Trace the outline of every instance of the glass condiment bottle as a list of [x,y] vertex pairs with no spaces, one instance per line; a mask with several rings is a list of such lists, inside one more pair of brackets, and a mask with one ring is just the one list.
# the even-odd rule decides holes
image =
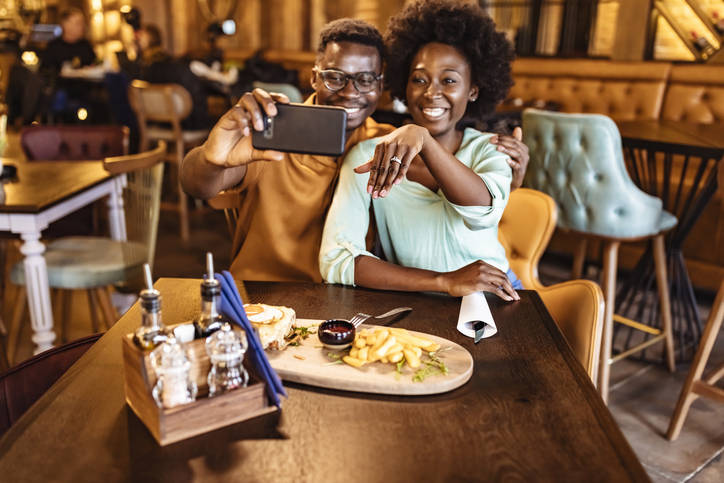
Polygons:
[[166,328],[162,322],[161,311],[161,296],[160,292],[154,289],[152,281],[150,267],[148,264],[144,264],[144,269],[146,284],[146,289],[142,290],[139,295],[142,321],[141,326],[134,334],[133,339],[137,346],[144,350],[152,350],[167,340],[168,334]]
[[231,329],[230,323],[224,323],[220,330],[216,331],[207,338],[205,346],[211,362],[211,369],[208,375],[209,397],[214,397],[235,389],[246,387],[249,379],[248,373],[243,366],[244,355],[248,347],[246,333],[242,330],[238,332]]
[[197,394],[197,386],[190,376],[190,370],[191,364],[187,353],[182,344],[171,336],[151,353],[151,363],[157,375],[157,381],[152,392],[158,406],[167,409],[194,402]]
[[207,253],[207,275],[201,284],[201,313],[198,318],[194,320],[195,334],[196,338],[204,338],[216,331],[228,320],[218,312],[220,301],[221,287],[219,281],[214,279],[213,262],[213,258],[211,253]]

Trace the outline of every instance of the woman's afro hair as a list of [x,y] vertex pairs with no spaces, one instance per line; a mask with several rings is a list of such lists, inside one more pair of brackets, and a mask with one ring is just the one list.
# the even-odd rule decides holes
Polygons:
[[429,0],[411,4],[400,13],[390,19],[385,37],[386,55],[387,62],[385,72],[386,85],[393,97],[406,102],[406,89],[412,62],[418,51],[427,44],[435,42],[456,47],[465,57],[471,66],[471,83],[479,87],[479,95],[476,101],[468,103],[466,117],[478,118],[493,111],[497,104],[505,98],[512,84],[511,63],[515,57],[513,48],[502,33],[496,32],[493,20],[478,6],[457,3],[447,0]]

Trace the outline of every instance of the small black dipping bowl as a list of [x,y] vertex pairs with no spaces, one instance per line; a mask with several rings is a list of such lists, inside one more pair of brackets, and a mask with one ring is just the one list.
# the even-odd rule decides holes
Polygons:
[[320,342],[327,347],[334,350],[341,350],[346,348],[354,341],[356,329],[348,320],[335,319],[331,319],[320,324],[317,332]]

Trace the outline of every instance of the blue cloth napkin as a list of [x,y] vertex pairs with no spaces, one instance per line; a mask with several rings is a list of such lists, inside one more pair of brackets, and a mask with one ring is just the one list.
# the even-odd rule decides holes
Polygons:
[[233,277],[227,270],[221,274],[214,274],[216,280],[220,281],[221,289],[221,301],[219,312],[246,331],[247,338],[252,350],[246,354],[266,384],[267,394],[276,407],[281,408],[280,395],[288,397],[279,377],[271,366],[264,352],[261,342],[246,315],[242,300]]

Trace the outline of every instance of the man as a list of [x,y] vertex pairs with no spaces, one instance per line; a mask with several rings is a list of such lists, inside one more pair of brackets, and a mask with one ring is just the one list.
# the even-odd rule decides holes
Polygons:
[[[251,144],[251,130],[263,130],[262,110],[271,116],[276,114],[275,101],[288,102],[285,96],[257,90],[244,95],[238,104],[222,117],[211,132],[207,141],[187,155],[181,167],[181,179],[185,191],[196,198],[207,199],[226,189],[237,187],[242,197],[233,249],[234,258],[230,270],[236,279],[246,280],[321,282],[318,257],[324,223],[337,180],[339,165],[337,158],[254,150]],[[305,103],[341,107],[347,110],[346,151],[361,141],[387,134],[395,129],[391,126],[378,124],[369,117],[375,110],[382,91],[382,62],[384,47],[382,36],[375,27],[357,19],[341,19],[326,25],[321,31],[316,63],[311,75],[311,84],[316,92]],[[524,169],[527,164],[527,147],[521,156],[514,138],[502,138],[500,149],[516,159]],[[330,70],[346,75],[346,82],[341,89],[330,88],[325,79]],[[360,92],[357,75],[373,73],[378,79]]]
[[41,64],[43,68],[59,72],[65,62],[69,62],[73,68],[78,68],[93,64],[97,58],[90,43],[85,37],[85,19],[81,10],[72,7],[63,11],[60,16],[60,24],[62,28],[62,35],[48,43],[47,48],[41,56]]

